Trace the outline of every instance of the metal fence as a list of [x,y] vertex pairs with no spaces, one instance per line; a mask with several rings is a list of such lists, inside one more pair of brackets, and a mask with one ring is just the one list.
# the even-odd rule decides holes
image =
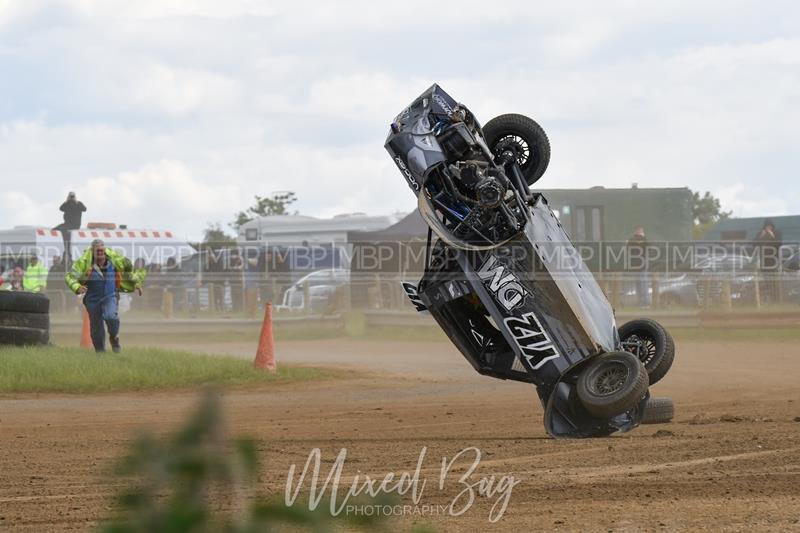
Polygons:
[[[177,276],[165,283],[146,284],[142,295],[122,296],[121,310],[162,315],[167,318],[178,316],[182,317],[228,315],[254,317],[262,314],[266,302],[272,302],[278,312],[308,314],[327,314],[356,309],[413,311],[400,282],[417,282],[418,278],[395,274],[359,275],[348,283],[321,285],[313,282],[293,283],[287,278],[260,279],[241,282],[221,279],[195,283]],[[793,272],[757,272],[738,275],[699,273],[659,274],[649,273],[605,273],[594,276],[615,309],[644,307],[656,309],[685,308],[693,309],[714,308],[731,309],[739,307],[759,309],[763,307],[800,305],[800,274]],[[70,313],[78,309],[79,299],[67,289],[47,289],[52,313]],[[286,295],[290,288],[292,296]]]

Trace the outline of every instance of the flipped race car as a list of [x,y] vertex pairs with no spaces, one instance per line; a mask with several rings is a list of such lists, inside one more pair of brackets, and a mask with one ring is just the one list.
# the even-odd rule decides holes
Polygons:
[[500,115],[482,127],[471,112],[434,84],[393,120],[385,146],[418,200],[418,209],[429,228],[423,278],[417,283],[403,283],[403,288],[418,311],[428,311],[476,371],[484,375],[534,384],[545,410],[544,425],[553,437],[593,437],[631,430],[641,423],[651,386],[668,372],[674,357],[674,344],[667,330],[652,320],[635,320],[617,329],[612,307],[542,195],[529,190],[547,168],[551,149],[546,134],[534,120],[519,114]]

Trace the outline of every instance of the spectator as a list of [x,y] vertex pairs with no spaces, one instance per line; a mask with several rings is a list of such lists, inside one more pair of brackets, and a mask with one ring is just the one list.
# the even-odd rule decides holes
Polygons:
[[10,290],[15,291],[23,291],[23,283],[24,271],[21,266],[15,266],[12,272],[12,276],[10,282]]
[[223,274],[224,273],[222,251],[210,249],[208,252],[208,264],[206,280],[209,284],[209,306],[217,312],[225,312],[225,301],[224,294],[225,292]]
[[232,308],[232,312],[237,313],[243,311],[244,289],[244,271],[245,265],[238,249],[232,249],[230,252],[229,261],[227,267],[228,281],[231,293]]
[[163,268],[162,273],[166,290],[170,291],[173,295],[173,304],[175,309],[179,310],[183,310],[184,306],[184,302],[185,288],[183,284],[182,273],[182,269],[174,257],[170,257]]
[[646,307],[650,305],[650,291],[647,267],[647,241],[644,228],[639,226],[634,229],[634,234],[627,240],[627,269],[634,273],[636,293],[639,306]]
[[780,298],[779,275],[780,266],[779,255],[781,244],[780,234],[771,219],[765,219],[762,228],[756,237],[755,244],[758,251],[760,260],[759,265],[762,274],[760,284],[765,301],[772,302],[777,302]]
[[59,207],[63,214],[63,223],[55,227],[54,229],[61,231],[64,248],[65,260],[68,265],[71,261],[71,230],[79,229],[81,226],[82,213],[87,210],[84,204],[76,199],[76,192],[69,192],[66,201]]
[[23,272],[22,268],[16,265],[10,273],[8,279],[2,280],[4,279],[0,278],[0,290],[13,291],[22,291]]
[[50,308],[51,312],[60,312],[65,310],[65,303],[62,292],[53,288],[60,286],[58,284],[60,280],[63,280],[66,272],[65,266],[61,256],[55,256],[53,259],[53,264],[48,271],[47,280],[47,284],[50,289]]
[[45,266],[39,262],[38,258],[35,254],[30,257],[28,266],[23,275],[22,286],[25,291],[37,293],[42,291],[46,288],[48,272]]
[[96,238],[75,263],[65,277],[66,283],[73,292],[84,295],[83,301],[89,316],[91,339],[96,352],[100,353],[105,351],[105,328],[107,328],[112,349],[116,354],[121,350],[119,335],[120,325],[118,310],[119,292],[138,292],[141,296],[144,271],[135,271],[130,261],[121,254],[110,249],[106,249],[103,241]]
[[262,277],[262,281],[260,284],[260,299],[262,303],[273,302],[277,296],[273,294],[273,287],[274,283],[269,283],[272,274],[270,266],[273,262],[273,256],[270,250],[265,250],[259,257],[258,271]]
[[161,265],[155,263],[149,264],[150,288],[144,299],[146,309],[150,311],[159,310],[163,303],[164,280],[162,276]]

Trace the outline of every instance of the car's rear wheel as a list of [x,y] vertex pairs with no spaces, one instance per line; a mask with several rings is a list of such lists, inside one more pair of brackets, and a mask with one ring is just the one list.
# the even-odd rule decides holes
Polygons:
[[529,185],[535,183],[544,173],[549,163],[550,157],[550,145],[546,134],[539,124],[528,117],[518,114],[505,114],[494,118],[483,126],[483,133],[488,146],[494,155],[498,156],[508,150],[512,152],[524,178]]
[[619,351],[607,353],[599,356],[582,371],[577,381],[577,394],[583,406],[589,414],[601,418],[610,418],[634,408],[647,392],[648,384],[647,372],[641,362],[632,353]]
[[650,385],[657,383],[665,376],[673,364],[675,353],[674,341],[669,333],[656,321],[649,319],[636,319],[625,324],[619,328],[619,334],[621,345],[624,350],[636,355],[646,368],[649,378]]
[[643,411],[641,424],[657,424],[670,422],[674,416],[674,404],[671,398],[665,397],[649,397],[646,403]]

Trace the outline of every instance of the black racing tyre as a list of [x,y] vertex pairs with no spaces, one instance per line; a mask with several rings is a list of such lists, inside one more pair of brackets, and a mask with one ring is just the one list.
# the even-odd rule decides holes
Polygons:
[[44,293],[35,293],[20,291],[8,291],[0,290],[0,311],[9,311],[46,314],[49,312],[49,299]]
[[529,185],[535,183],[546,171],[550,158],[550,146],[548,138],[541,126],[533,120],[523,115],[517,114],[506,114],[493,118],[482,127],[485,139],[489,148],[496,157],[509,147],[516,155],[517,162],[524,178]]
[[670,422],[674,416],[674,404],[671,398],[665,397],[650,397],[646,403],[643,411],[641,424],[658,424]]
[[49,329],[22,327],[0,326],[0,345],[12,345],[16,346],[31,345],[44,345],[49,343]]
[[649,319],[636,319],[625,324],[619,328],[619,335],[622,348],[634,354],[641,360],[648,372],[650,385],[657,383],[665,376],[673,364],[675,353],[674,341],[669,333],[656,321]]
[[647,392],[648,384],[647,372],[641,362],[632,354],[628,352],[621,351],[607,353],[596,357],[580,374],[577,384],[577,394],[582,404],[588,413],[599,418],[610,418],[634,408]]
[[40,329],[49,329],[49,314],[5,311],[0,311],[0,328],[9,326],[12,327],[22,327]]

